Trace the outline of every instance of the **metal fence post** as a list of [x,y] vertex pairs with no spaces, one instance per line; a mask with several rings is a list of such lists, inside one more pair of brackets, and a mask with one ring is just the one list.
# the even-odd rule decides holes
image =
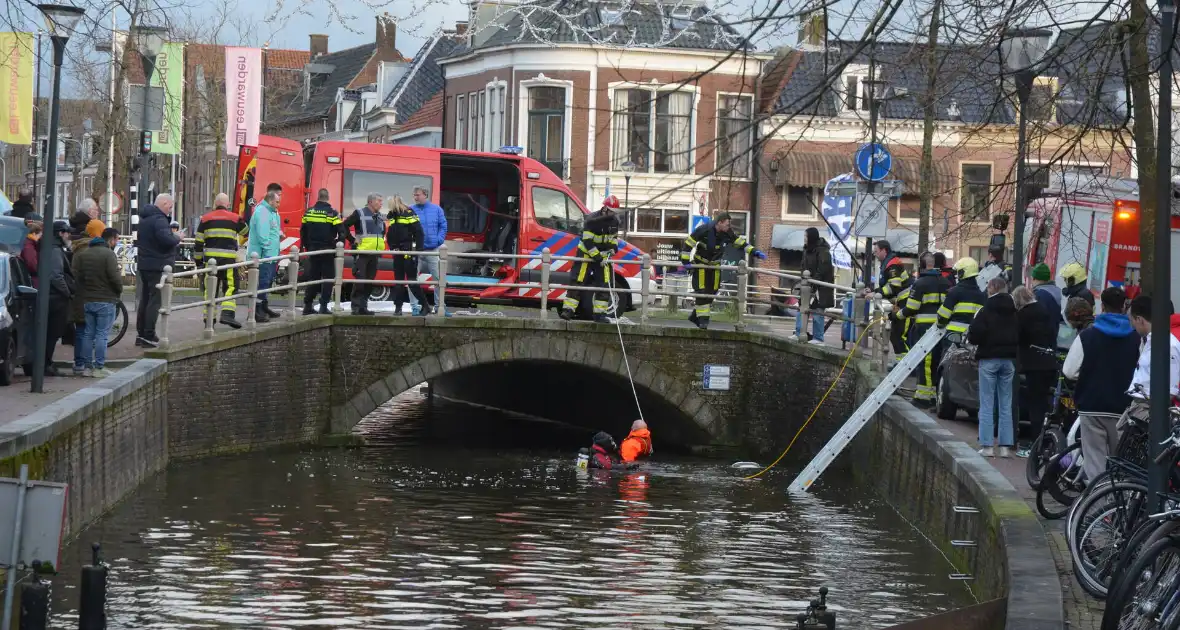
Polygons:
[[341,242],[337,242],[335,249],[333,290],[333,300],[334,304],[333,313],[339,313],[342,308],[342,295],[343,283],[344,261],[344,244]]
[[552,255],[551,251],[548,247],[544,247],[541,253],[541,279],[540,306],[541,310],[540,315],[541,319],[548,319],[548,301]]
[[293,246],[290,250],[290,262],[288,266],[288,284],[290,295],[290,318],[293,319],[297,318],[301,312],[298,308],[299,257],[299,247]]
[[250,254],[249,266],[247,268],[247,282],[246,293],[248,301],[247,314],[247,319],[245,325],[246,329],[253,329],[256,325],[256,314],[257,306],[259,275],[259,254],[256,252]]
[[881,304],[883,323],[879,328],[879,339],[878,343],[880,366],[882,372],[888,372],[889,367],[888,365],[890,349],[891,329],[894,323],[891,313],[893,305],[887,302]]
[[802,274],[800,293],[799,316],[801,323],[796,324],[799,331],[798,338],[801,342],[811,329],[811,321],[810,304],[812,297],[812,288],[810,284],[810,272],[805,270]]
[[735,327],[740,328],[744,327],[743,320],[747,306],[747,295],[749,275],[749,266],[747,261],[743,259],[739,261],[738,265],[737,288],[737,310],[735,320]]
[[649,315],[649,310],[651,273],[652,267],[650,254],[645,253],[641,258],[640,280],[641,280],[640,298],[641,302],[640,308],[641,324],[647,324]]
[[444,244],[437,248],[439,276],[437,279],[438,283],[436,287],[436,315],[446,317],[446,307],[445,302],[447,274],[447,246]]
[[173,287],[173,271],[172,266],[165,266],[159,287],[161,294],[161,307],[159,314],[158,334],[159,338],[159,347],[165,347],[169,344],[168,337],[168,329],[172,305]]
[[[866,302],[863,294],[864,290],[864,285],[862,281],[855,284],[855,291],[853,294],[853,300],[852,311],[850,320],[852,333],[851,339],[854,344],[860,337],[861,331],[863,331],[867,325],[867,314],[862,316],[865,310]],[[866,344],[864,349],[860,350],[862,355],[868,354],[868,347]]]
[[218,283],[218,274],[216,258],[210,257],[206,264],[207,273],[204,277],[204,297],[207,302],[205,312],[204,330],[202,334],[204,339],[211,339],[214,335],[214,326],[217,319],[218,309],[218,304],[216,303]]

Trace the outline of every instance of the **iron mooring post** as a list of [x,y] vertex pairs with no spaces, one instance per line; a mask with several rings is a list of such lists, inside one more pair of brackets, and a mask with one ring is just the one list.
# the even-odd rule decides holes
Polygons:
[[82,567],[79,607],[79,630],[106,630],[106,616],[105,611],[107,578],[108,568],[101,560],[99,543],[93,543],[92,548],[92,564]]

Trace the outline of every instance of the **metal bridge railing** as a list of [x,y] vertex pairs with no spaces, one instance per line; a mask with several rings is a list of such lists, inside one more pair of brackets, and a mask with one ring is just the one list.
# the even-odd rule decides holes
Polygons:
[[[161,348],[168,344],[169,319],[175,313],[198,308],[204,311],[204,338],[213,338],[220,303],[240,300],[247,301],[245,329],[253,329],[257,325],[256,306],[259,296],[286,291],[289,302],[284,317],[291,319],[301,317],[299,289],[330,282],[335,311],[341,311],[345,284],[390,286],[415,285],[434,288],[438,313],[446,313],[447,290],[458,288],[487,288],[489,284],[450,277],[447,262],[454,259],[540,261],[538,282],[495,283],[498,288],[539,289],[540,319],[548,319],[550,303],[564,291],[585,289],[580,286],[557,283],[551,280],[554,263],[588,261],[581,257],[553,255],[547,247],[538,254],[509,254],[478,252],[449,253],[445,245],[434,251],[348,250],[351,256],[394,256],[437,257],[438,276],[427,280],[397,280],[344,278],[345,250],[342,243],[333,251],[303,252],[293,247],[289,253],[262,259],[256,253],[244,261],[224,265],[211,258],[201,267],[179,272],[167,266],[160,280],[161,305],[158,329]],[[736,272],[736,282],[723,284],[717,295],[693,293],[689,281],[682,289],[668,279],[685,277],[660,272],[681,267],[680,263],[653,260],[646,253],[639,260],[610,260],[611,268],[639,266],[639,289],[634,289],[625,283],[613,282],[617,275],[610,273],[607,287],[594,289],[614,296],[629,295],[642,323],[647,324],[653,315],[655,297],[663,297],[673,306],[682,301],[709,298],[730,310],[739,330],[749,322],[791,321],[795,318],[752,314],[754,306],[769,306],[775,298],[790,295],[770,284],[759,284],[759,279],[776,284],[783,280],[793,281],[798,294],[797,318],[804,318],[803,330],[807,331],[813,311],[811,307],[813,292],[819,288],[831,288],[838,300],[852,300],[851,317],[842,310],[823,309],[823,318],[853,324],[853,340],[883,310],[880,295],[866,293],[862,284],[851,287],[813,280],[808,272],[798,275],[782,271],[749,266],[747,262],[709,266],[710,270]],[[302,262],[312,256],[334,256],[334,277],[330,280],[298,281]],[[246,273],[245,290],[230,296],[217,297],[217,274],[227,269]],[[286,262],[287,282],[264,289],[258,288],[261,264]],[[204,286],[202,300],[176,305],[173,299],[176,282],[190,279]],[[879,326],[871,345],[884,367],[888,348],[886,326]]]

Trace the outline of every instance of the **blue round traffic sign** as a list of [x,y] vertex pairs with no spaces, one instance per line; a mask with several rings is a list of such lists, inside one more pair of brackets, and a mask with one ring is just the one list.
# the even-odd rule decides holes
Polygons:
[[858,172],[862,178],[872,181],[880,181],[886,178],[891,170],[892,162],[892,157],[889,151],[880,143],[862,145],[855,154],[855,162]]

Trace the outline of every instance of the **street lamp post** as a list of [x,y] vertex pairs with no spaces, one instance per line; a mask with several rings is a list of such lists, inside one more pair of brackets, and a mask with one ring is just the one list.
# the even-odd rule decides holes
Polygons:
[[1048,49],[1052,34],[1048,29],[1020,29],[1006,32],[1001,42],[1000,51],[1005,69],[1013,73],[1018,103],[1018,132],[1015,218],[1013,240],[1012,283],[1016,285],[1023,284],[1024,233],[1027,204],[1027,111],[1032,89],[1040,64]]
[[141,58],[144,76],[143,98],[141,120],[140,165],[140,182],[138,196],[140,209],[146,203],[151,203],[148,199],[149,171],[151,150],[150,145],[146,140],[152,132],[148,129],[150,107],[151,81],[157,57],[162,48],[168,31],[164,27],[137,25],[133,32],[135,46]]
[[[31,390],[34,394],[43,392],[44,378],[47,367],[46,351],[48,331],[50,280],[56,272],[58,257],[53,255],[56,237],[52,230],[55,218],[56,188],[56,159],[51,167],[47,167],[43,220],[44,232],[39,244],[39,290],[37,295],[35,351]],[[84,13],[84,8],[53,4],[39,4],[38,8],[44,16],[53,46],[53,61],[54,69],[47,154],[56,156],[59,130],[61,72],[65,47],[77,23]]]
[[634,162],[627,160],[621,164],[621,170],[623,171],[625,180],[625,195],[624,206],[629,214],[624,223],[624,239],[626,239],[628,232],[629,224],[632,219],[631,210],[629,203],[629,186],[632,175],[636,171],[637,166]]

